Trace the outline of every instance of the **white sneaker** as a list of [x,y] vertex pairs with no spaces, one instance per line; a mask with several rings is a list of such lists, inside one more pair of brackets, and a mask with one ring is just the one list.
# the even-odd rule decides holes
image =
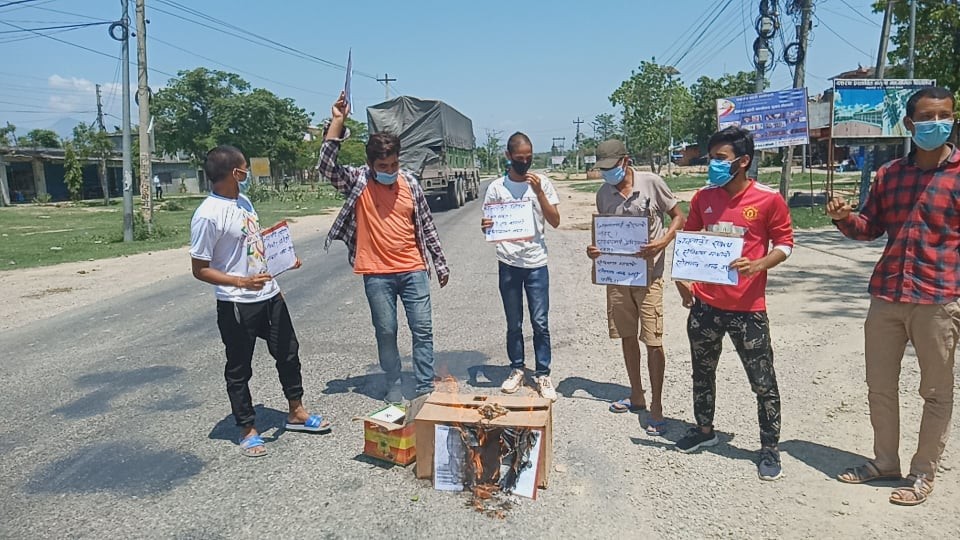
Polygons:
[[542,398],[555,402],[558,398],[556,391],[549,376],[543,375],[534,378],[540,394]]
[[517,392],[523,385],[524,373],[522,369],[513,369],[510,374],[501,386],[501,392],[511,394]]

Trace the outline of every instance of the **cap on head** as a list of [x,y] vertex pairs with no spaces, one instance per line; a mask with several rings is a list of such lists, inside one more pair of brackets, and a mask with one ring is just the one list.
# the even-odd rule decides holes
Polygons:
[[603,169],[610,169],[617,166],[621,159],[629,154],[623,141],[616,139],[609,139],[600,143],[597,147],[595,152],[596,156],[596,167]]

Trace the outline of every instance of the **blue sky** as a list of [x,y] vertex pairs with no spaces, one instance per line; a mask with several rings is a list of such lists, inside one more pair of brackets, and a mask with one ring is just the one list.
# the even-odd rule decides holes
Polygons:
[[[148,65],[167,74],[200,66],[237,71],[255,87],[265,87],[296,102],[322,120],[344,81],[344,70],[265,48],[244,32],[253,32],[323,60],[345,65],[348,49],[353,48],[355,118],[365,122],[365,107],[383,100],[385,87],[372,76],[396,77],[390,92],[444,100],[472,118],[479,144],[488,130],[528,132],[537,151],[548,150],[552,137],[564,137],[571,146],[577,116],[587,122],[580,128],[592,136],[589,123],[598,113],[615,112],[607,98],[641,61],[652,59],[676,65],[687,84],[701,77],[752,69],[753,24],[760,4],[755,0],[615,0],[532,2],[492,0],[481,2],[351,0],[341,3],[300,0],[179,0],[175,2],[240,27],[225,34],[187,22],[177,16],[198,19],[161,0],[146,0],[148,19]],[[0,123],[10,121],[24,130],[51,126],[65,118],[90,121],[95,118],[94,84],[102,83],[109,127],[120,123],[119,61],[49,39],[21,33],[0,35]],[[808,54],[807,85],[813,95],[830,86],[827,78],[847,70],[874,64],[882,17],[871,12],[869,0],[818,0],[813,38]],[[0,10],[0,21],[26,28],[119,19],[119,0],[35,0]],[[52,36],[118,57],[121,46],[107,35],[106,26],[93,26]],[[779,63],[771,76],[773,89],[790,87],[793,78],[787,66]],[[693,45],[687,34],[702,21],[708,30],[703,40]],[[151,71],[150,84],[156,91],[169,77]],[[792,39],[792,22],[784,15],[788,39]],[[729,3],[719,17],[704,17]],[[0,24],[0,32],[16,29],[6,24]],[[195,56],[202,55],[234,69]],[[775,39],[777,53],[784,47]]]

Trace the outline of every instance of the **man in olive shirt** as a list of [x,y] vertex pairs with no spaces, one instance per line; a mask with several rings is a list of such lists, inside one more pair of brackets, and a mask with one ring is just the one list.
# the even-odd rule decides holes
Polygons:
[[[649,287],[607,286],[607,307],[610,338],[620,338],[632,395],[610,404],[610,411],[616,413],[639,412],[647,408],[641,377],[641,356],[640,341],[646,345],[651,388],[652,392],[647,434],[662,435],[665,427],[662,405],[662,390],[665,367],[665,355],[662,344],[663,326],[663,293],[664,251],[684,224],[685,218],[669,188],[661,177],[653,173],[634,171],[623,141],[612,139],[601,142],[596,151],[597,165],[605,181],[597,193],[596,201],[598,214],[645,216],[650,218],[650,243],[638,254],[642,257],[654,260]],[[594,260],[601,254],[597,246],[588,246],[587,255]],[[669,229],[664,230],[664,214],[670,215],[671,221]]]

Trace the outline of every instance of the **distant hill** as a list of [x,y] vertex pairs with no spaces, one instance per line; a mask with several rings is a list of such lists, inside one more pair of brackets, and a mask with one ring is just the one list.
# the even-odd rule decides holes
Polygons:
[[45,129],[49,129],[55,132],[62,138],[72,138],[73,128],[83,121],[73,118],[67,117],[60,119]]

